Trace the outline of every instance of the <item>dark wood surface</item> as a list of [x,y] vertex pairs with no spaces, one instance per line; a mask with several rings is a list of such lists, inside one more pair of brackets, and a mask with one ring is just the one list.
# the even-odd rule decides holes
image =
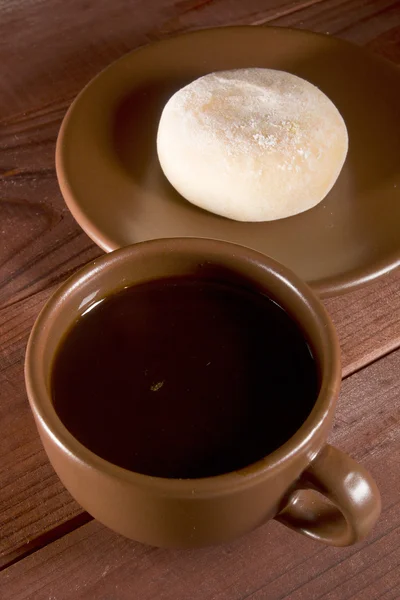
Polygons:
[[381,489],[384,509],[382,518],[369,539],[353,548],[338,550],[321,546],[272,523],[228,546],[196,552],[168,552],[140,546],[111,533],[86,515],[67,493],[49,465],[37,435],[24,391],[23,362],[27,337],[40,308],[60,282],[80,266],[101,253],[74,222],[64,204],[55,178],[54,147],[61,120],[72,98],[95,73],[127,51],[145,43],[191,29],[228,24],[270,24],[310,29],[353,41],[400,65],[400,3],[387,0],[247,0],[130,0],[71,0],[6,0],[0,4],[0,292],[0,568],[0,599],[137,598],[294,599],[400,598],[400,538],[399,529],[400,461],[399,418],[400,273],[395,272],[364,288],[326,302],[339,333],[343,356],[344,385],[332,440],[371,470]]

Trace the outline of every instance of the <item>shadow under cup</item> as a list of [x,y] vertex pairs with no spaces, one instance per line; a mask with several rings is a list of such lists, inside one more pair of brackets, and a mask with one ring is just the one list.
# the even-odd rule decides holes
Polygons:
[[[135,540],[158,546],[181,547],[202,546],[231,540],[275,517],[290,527],[326,543],[341,545],[353,543],[368,533],[379,515],[380,507],[379,493],[370,475],[359,465],[338,450],[326,445],[341,381],[340,354],[336,335],[325,309],[306,284],[273,260],[246,248],[223,242],[190,238],[148,241],[122,249],[97,259],[69,279],[47,303],[34,325],[27,348],[25,372],[28,397],[44,447],[55,470],[66,487],[82,507],[107,526]],[[318,368],[320,385],[319,394],[311,413],[295,434],[275,451],[253,464],[234,472],[198,479],[170,479],[145,475],[124,469],[101,458],[80,443],[64,426],[54,408],[51,396],[51,374],[54,357],[62,339],[79,316],[93,303],[126,287],[151,280],[186,275],[195,275],[246,286],[266,294],[284,309],[298,324],[310,346]],[[311,490],[319,490],[337,506],[316,498]],[[358,485],[364,493],[353,494]]]

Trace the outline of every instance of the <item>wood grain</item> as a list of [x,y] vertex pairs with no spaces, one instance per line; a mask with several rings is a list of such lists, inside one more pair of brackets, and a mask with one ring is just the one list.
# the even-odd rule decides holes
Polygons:
[[188,598],[192,600],[276,600],[280,599],[301,600],[315,598],[327,600],[373,600],[379,598],[395,598],[400,582],[400,482],[398,477],[400,462],[400,382],[397,376],[400,368],[400,349],[347,379],[344,383],[331,441],[363,463],[375,477],[382,494],[383,514],[371,536],[361,544],[343,549],[330,548],[305,538],[273,522],[229,545],[194,551],[171,551],[152,548],[132,542],[113,533],[94,521],[69,534],[9,568],[0,574],[0,597],[22,600],[48,600],[86,599],[100,600],[138,598],[145,600]]
[[[58,481],[43,452],[30,414],[24,390],[23,363],[26,341],[35,317],[56,286],[80,266],[102,253],[78,227],[65,207],[57,185],[54,167],[54,147],[60,123],[70,102],[83,85],[103,67],[129,50],[150,41],[195,28],[242,23],[288,25],[329,32],[364,45],[399,63],[400,2],[354,0],[274,1],[250,0],[245,3],[238,0],[152,0],[150,11],[148,0],[119,0],[113,3],[103,0],[74,0],[68,3],[61,0],[7,0],[1,4],[0,27],[0,58],[3,76],[0,81],[0,529],[0,564],[5,565],[80,523],[81,510]],[[338,329],[343,353],[344,374],[348,375],[400,346],[400,273],[393,273],[374,284],[345,296],[327,301],[327,306]]]
[[382,278],[373,284],[344,296],[326,299],[324,303],[330,314],[338,332],[342,355],[343,376],[345,377],[356,371],[396,348],[400,346],[400,303],[399,299],[400,279],[400,269]]
[[0,115],[4,118],[14,118],[71,99],[98,71],[130,49],[178,32],[195,28],[233,24],[260,22],[295,11],[300,7],[309,5],[318,0],[304,0],[298,3],[291,0],[248,0],[244,3],[232,0],[151,0],[151,7],[147,0],[119,0],[113,3],[106,0],[73,0],[69,2],[58,0],[6,0],[2,5],[0,25],[0,60],[3,76],[0,83]]
[[319,4],[310,4],[291,14],[279,16],[270,23],[274,25],[291,26],[328,34],[360,44],[365,45],[371,43],[382,35],[391,31],[400,25],[400,4],[398,0],[333,0]]

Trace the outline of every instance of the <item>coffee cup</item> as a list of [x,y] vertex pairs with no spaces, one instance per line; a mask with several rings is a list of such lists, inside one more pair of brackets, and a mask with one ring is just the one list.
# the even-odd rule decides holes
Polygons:
[[[145,242],[124,248],[98,258],[68,279],[49,300],[38,317],[31,333],[26,354],[25,375],[28,398],[43,445],[50,461],[62,482],[79,504],[99,521],[117,532],[137,541],[161,547],[198,547],[230,541],[273,519],[303,534],[327,544],[338,546],[350,545],[362,539],[370,532],[380,513],[380,495],[374,480],[364,468],[341,451],[327,443],[341,383],[340,351],[336,333],[325,308],[309,287],[290,271],[272,259],[245,247],[213,240],[189,238],[176,238]],[[220,280],[239,281],[274,300],[295,321],[307,340],[318,367],[318,394],[309,416],[292,436],[278,448],[255,462],[235,471],[207,477],[184,479],[151,476],[123,468],[97,455],[84,445],[65,427],[54,407],[51,386],[51,374],[56,353],[67,332],[81,315],[100,300],[125,288],[158,279],[195,274],[204,269]]]

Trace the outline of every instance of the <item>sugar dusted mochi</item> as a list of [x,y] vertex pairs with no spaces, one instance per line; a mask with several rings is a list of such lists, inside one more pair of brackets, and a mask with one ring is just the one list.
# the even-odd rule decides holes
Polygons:
[[158,157],[165,176],[181,195],[195,205],[219,215],[240,221],[267,221],[288,217],[312,208],[324,198],[337,180],[345,160],[348,148],[348,137],[345,122],[332,101],[318,88],[305,80],[287,72],[261,68],[253,68],[216,72],[203,76],[176,92],[165,105],[159,124],[157,139]]

